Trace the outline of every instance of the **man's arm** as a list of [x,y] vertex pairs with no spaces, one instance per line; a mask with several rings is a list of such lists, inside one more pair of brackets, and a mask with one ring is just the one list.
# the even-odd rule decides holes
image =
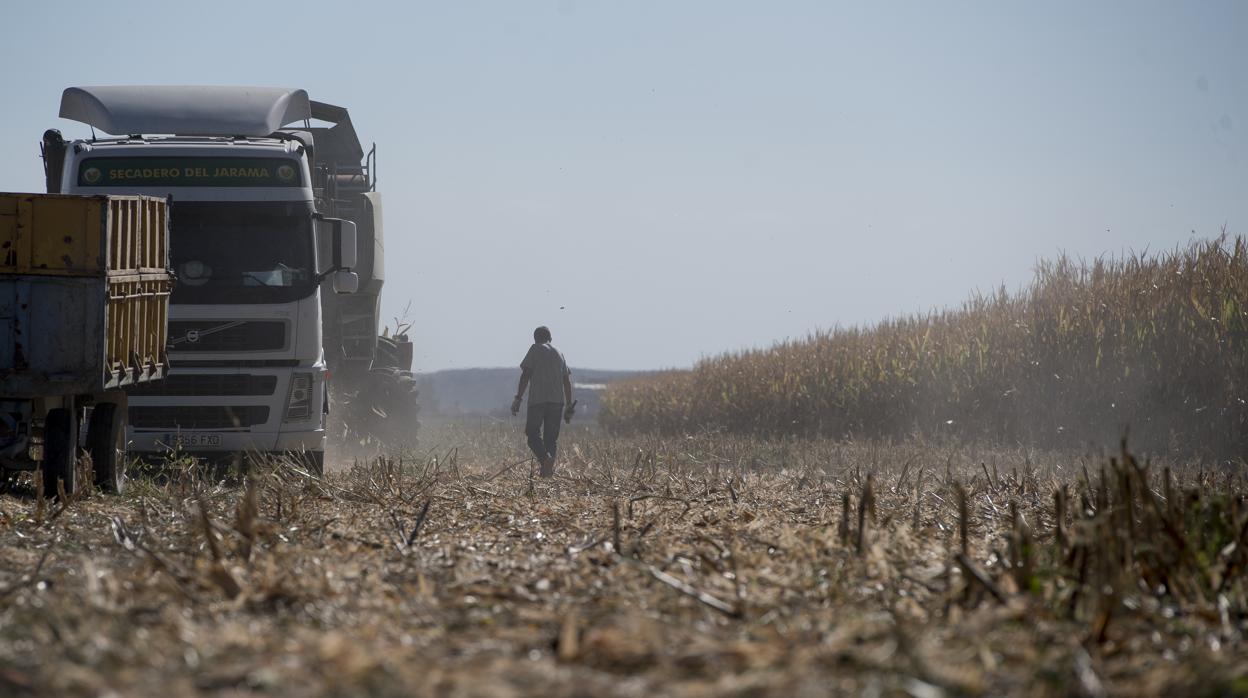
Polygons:
[[517,400],[522,398],[526,390],[530,380],[530,373],[527,368],[523,368],[518,384],[516,396]]
[[563,371],[563,385],[565,401],[564,421],[569,424],[574,413],[576,404],[572,397],[572,384],[570,378],[570,370],[567,368],[565,360]]
[[525,390],[527,389],[530,379],[530,373],[528,368],[522,368],[522,372],[518,383],[517,392],[513,400],[511,407],[511,413],[514,415],[518,414]]

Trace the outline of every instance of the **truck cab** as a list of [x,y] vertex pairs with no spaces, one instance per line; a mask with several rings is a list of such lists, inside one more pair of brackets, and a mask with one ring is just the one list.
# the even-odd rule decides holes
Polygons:
[[45,135],[45,161],[50,162],[48,188],[71,194],[145,194],[170,198],[170,263],[177,280],[170,298],[168,353],[171,369],[165,380],[130,391],[128,436],[131,452],[161,455],[177,452],[217,459],[243,454],[296,453],[312,470],[322,470],[329,405],[325,356],[322,345],[321,286],[330,277],[334,293],[354,291],[355,226],[317,214],[307,145],[279,128],[311,118],[308,97],[303,90],[189,87],[99,87],[66,89],[60,115],[118,136],[55,142],[59,135]]

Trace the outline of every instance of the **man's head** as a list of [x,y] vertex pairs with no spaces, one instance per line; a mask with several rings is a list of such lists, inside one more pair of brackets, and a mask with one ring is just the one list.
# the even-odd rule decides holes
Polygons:
[[552,336],[550,330],[545,326],[539,326],[534,330],[533,335],[535,343],[542,344],[552,342]]

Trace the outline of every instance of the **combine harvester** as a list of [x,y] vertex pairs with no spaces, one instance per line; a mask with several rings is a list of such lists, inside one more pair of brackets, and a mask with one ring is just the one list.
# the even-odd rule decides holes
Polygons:
[[365,154],[346,108],[314,101],[310,103],[312,119],[330,126],[286,131],[303,142],[314,152],[318,212],[353,222],[357,225],[358,254],[355,269],[361,279],[357,291],[348,295],[323,294],[326,360],[332,375],[331,394],[336,410],[331,421],[334,438],[368,450],[412,444],[417,427],[418,393],[412,372],[413,346],[401,324],[392,334],[380,335],[380,303],[384,277],[384,247],[381,195],[376,189],[376,144]]
[[[165,200],[139,196],[80,197],[37,194],[0,194],[0,389],[0,471],[42,470],[42,490],[49,496],[72,493],[78,488],[76,464],[80,441],[91,456],[95,484],[108,492],[122,491],[126,458],[126,390],[154,385],[165,375],[168,364],[165,351],[169,295],[173,282],[168,267],[168,218]],[[85,424],[85,439],[78,438]]]
[[[172,369],[167,380],[131,392],[129,440],[136,452],[163,456],[175,451],[217,461],[267,454],[295,455],[317,474],[323,471],[333,370],[334,394],[350,411],[341,419],[366,440],[375,431],[355,414],[390,420],[411,419],[399,432],[413,429],[415,404],[410,373],[410,350],[377,339],[377,308],[384,274],[379,197],[375,191],[375,151],[365,158],[344,109],[312,102],[302,89],[195,87],[86,87],[65,89],[59,115],[115,136],[65,141],[55,129],[44,133],[43,148],[48,191],[81,194],[129,193],[171,197],[171,254],[178,281],[171,298],[168,347]],[[407,412],[369,401],[374,394],[383,402],[402,397]],[[331,127],[312,127],[313,118],[327,120]]]

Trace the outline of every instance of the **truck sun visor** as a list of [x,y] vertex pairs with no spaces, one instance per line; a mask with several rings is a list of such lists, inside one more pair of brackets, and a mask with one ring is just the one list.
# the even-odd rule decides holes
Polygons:
[[113,135],[161,134],[211,136],[267,136],[287,124],[312,118],[307,92],[302,89],[204,86],[98,86],[94,87],[72,87],[64,89],[59,116],[81,122]]

